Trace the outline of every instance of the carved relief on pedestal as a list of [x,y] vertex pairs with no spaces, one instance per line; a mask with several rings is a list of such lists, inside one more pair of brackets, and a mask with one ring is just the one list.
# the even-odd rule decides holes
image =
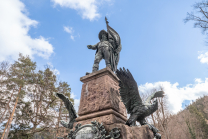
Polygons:
[[108,109],[113,109],[118,112],[124,116],[127,116],[125,107],[121,101],[120,96],[118,92],[119,87],[118,84],[118,80],[115,74],[111,71],[108,71],[111,69],[105,68],[103,71],[101,70],[97,72],[94,73],[94,75],[87,78],[86,76],[85,81],[82,87],[80,104],[78,113],[79,115],[80,116],[94,112],[100,111]]

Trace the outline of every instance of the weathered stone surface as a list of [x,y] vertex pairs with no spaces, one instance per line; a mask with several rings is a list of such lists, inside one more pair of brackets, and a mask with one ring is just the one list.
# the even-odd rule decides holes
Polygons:
[[110,115],[106,115],[102,116],[89,119],[81,121],[78,121],[78,122],[74,124],[74,128],[76,125],[76,124],[80,124],[83,125],[87,124],[91,124],[91,121],[96,121],[100,123],[103,123],[103,125],[110,125],[116,123],[121,123],[125,124],[125,121],[122,119],[118,117],[113,114],[108,114]]
[[89,114],[85,114],[87,115],[80,116],[77,118],[76,119],[77,122],[90,119],[94,118],[108,115],[112,114],[121,119],[124,121],[127,121],[127,118],[119,113],[112,109],[107,109],[109,110],[98,111],[100,112],[96,112]]
[[118,92],[119,86],[118,87],[119,81],[118,83],[119,80],[115,74],[108,68],[104,68],[104,69],[98,71],[90,74],[86,76],[80,78],[80,79],[83,83],[81,95],[80,104],[79,108],[78,115],[81,116],[91,113],[100,111],[108,109],[112,109],[124,116],[127,117],[126,110],[124,105],[121,101],[120,96]]
[[118,128],[122,131],[120,131],[121,135],[121,139],[152,139],[154,138],[154,134],[153,133],[149,128],[146,124],[146,126],[142,126],[140,127],[136,126],[130,127],[124,124],[116,123],[115,124],[107,125],[105,125],[106,132],[107,130],[108,132],[114,128]]
[[[91,124],[91,121],[95,121],[95,120],[100,123],[102,123],[102,121],[106,121],[103,124],[107,132],[106,135],[108,135],[110,131],[114,128],[119,128],[120,130],[121,135],[121,139],[152,139],[154,138],[154,134],[153,133],[146,124],[146,126],[140,126],[142,127],[136,126],[130,127],[120,122],[125,122],[123,121],[112,114],[110,115],[104,116],[91,119],[85,120],[86,121],[81,121],[77,123],[75,123],[74,128],[75,126],[75,125],[79,123],[83,125],[87,124]],[[75,130],[75,129],[76,128],[72,129]],[[119,121],[120,120],[122,121]]]

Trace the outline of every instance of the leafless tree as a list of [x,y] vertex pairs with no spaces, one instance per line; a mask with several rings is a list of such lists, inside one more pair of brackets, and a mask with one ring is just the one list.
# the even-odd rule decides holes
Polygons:
[[206,32],[208,28],[208,2],[207,0],[203,0],[205,1],[195,3],[193,6],[193,7],[195,11],[196,12],[187,13],[187,17],[184,20],[185,23],[189,21],[195,21],[194,26],[194,27],[201,28],[203,32]]
[[[168,127],[168,123],[171,116],[171,113],[169,109],[168,108],[167,102],[167,98],[166,96],[162,98],[157,98],[158,102],[158,109],[155,113],[151,114],[148,118],[147,116],[147,120],[151,123],[157,128],[159,129],[163,137],[163,138],[168,139],[170,139],[171,132],[172,133]],[[153,88],[150,92],[146,92],[146,93],[141,95],[142,97],[142,99],[144,99],[149,95],[154,92],[159,91],[164,91],[164,89],[161,85],[159,88],[160,89]],[[152,102],[154,101],[153,99]]]

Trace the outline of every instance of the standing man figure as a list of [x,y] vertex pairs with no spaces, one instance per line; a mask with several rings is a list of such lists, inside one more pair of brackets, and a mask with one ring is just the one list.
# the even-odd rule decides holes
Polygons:
[[[107,67],[109,67],[112,71],[116,71],[119,59],[121,48],[121,42],[120,37],[116,31],[108,25],[108,23],[107,18],[105,18],[107,26],[107,32],[104,30],[102,30],[100,31],[98,36],[100,40],[96,45],[89,45],[87,46],[89,50],[90,49],[97,50],[95,56],[94,64],[93,67],[92,72],[98,71],[99,67],[99,62],[103,59],[105,60],[106,66]],[[89,74],[88,72],[87,74]]]

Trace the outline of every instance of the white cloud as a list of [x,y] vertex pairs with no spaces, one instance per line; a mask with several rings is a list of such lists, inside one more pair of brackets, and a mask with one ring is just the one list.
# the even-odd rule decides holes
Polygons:
[[58,75],[60,74],[59,70],[58,70],[55,68],[54,67],[52,63],[48,62],[47,61],[47,66],[52,70],[53,74]]
[[73,30],[73,28],[71,27],[64,26],[64,31],[65,31],[70,34],[72,34]]
[[74,36],[72,35],[69,37],[73,40],[74,40]]
[[71,96],[72,99],[73,97],[74,101],[74,107],[76,111],[77,112],[78,112],[80,101],[80,99],[75,99],[76,96],[72,91]]
[[32,58],[34,54],[42,57],[47,58],[53,53],[53,49],[52,45],[48,42],[48,40],[41,36],[37,38],[31,38],[28,33],[28,32],[31,26],[36,27],[38,23],[37,21],[31,19],[26,15],[28,14],[26,10],[25,5],[19,0],[1,0],[0,3],[0,61],[2,61],[9,58],[13,59],[17,59],[20,51],[22,53],[25,55],[30,55]]
[[73,41],[76,36],[73,35],[74,30],[73,29],[72,27],[64,26],[64,31],[70,34],[70,37]]
[[200,83],[203,81],[199,78],[195,78],[195,82]]
[[199,58],[201,63],[205,63],[208,64],[208,52],[207,52],[203,54],[201,54],[198,56],[198,60]]
[[85,19],[93,20],[100,17],[100,14],[98,12],[98,6],[102,4],[103,2],[104,1],[109,2],[112,0],[50,0],[56,5],[60,5],[61,7],[65,7],[77,10],[80,15],[81,13],[82,18]]
[[177,82],[173,84],[169,83],[171,82],[164,81],[166,82],[147,83],[139,86],[139,89],[140,93],[144,93],[149,92],[154,88],[159,89],[160,86],[163,86],[164,88],[165,93],[167,96],[170,110],[174,113],[176,113],[182,110],[182,102],[185,100],[195,100],[200,97],[204,95],[208,95],[208,78],[206,78],[204,82],[200,79],[196,79],[194,84],[189,84],[183,87],[178,87],[179,85]]
[[59,75],[60,73],[57,69],[53,69],[53,73],[56,75]]

